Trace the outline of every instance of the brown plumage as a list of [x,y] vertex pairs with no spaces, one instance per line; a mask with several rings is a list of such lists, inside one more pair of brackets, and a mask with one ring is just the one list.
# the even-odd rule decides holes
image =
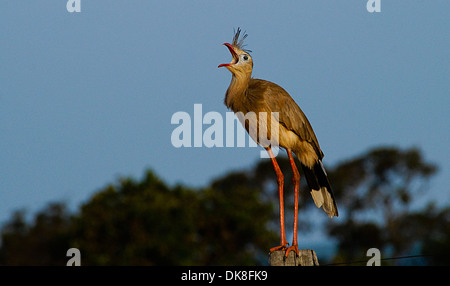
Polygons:
[[[300,177],[291,152],[295,153],[299,159],[314,201],[317,207],[322,207],[329,217],[338,216],[337,208],[332,190],[322,163],[323,153],[320,148],[317,138],[310,123],[303,112],[288,93],[280,86],[269,81],[252,78],[253,62],[248,50],[244,50],[243,40],[247,37],[247,33],[239,40],[241,30],[238,28],[231,44],[225,43],[233,58],[230,63],[218,65],[221,67],[226,67],[232,74],[231,82],[227,90],[224,103],[227,107],[235,112],[252,138],[268,151],[277,175],[277,182],[279,187],[280,205],[281,245],[270,250],[272,251],[282,249],[286,250],[286,256],[291,249],[298,253],[297,234],[298,190]],[[283,185],[284,179],[271,149],[271,145],[277,145],[286,149],[294,174],[295,199],[294,238],[292,246],[288,248],[285,236],[284,221]],[[268,118],[255,116],[242,116],[252,112],[258,114],[266,112]],[[267,135],[267,140],[261,140],[259,133]]]

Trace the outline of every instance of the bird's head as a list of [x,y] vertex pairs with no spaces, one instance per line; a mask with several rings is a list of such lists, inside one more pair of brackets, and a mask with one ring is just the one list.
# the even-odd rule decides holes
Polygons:
[[234,36],[232,44],[226,43],[222,44],[228,48],[233,58],[231,62],[229,63],[219,65],[218,67],[226,67],[231,72],[235,75],[251,74],[253,66],[253,62],[251,57],[249,53],[252,51],[244,49],[243,41],[248,36],[245,34],[239,39],[241,31],[239,27]]

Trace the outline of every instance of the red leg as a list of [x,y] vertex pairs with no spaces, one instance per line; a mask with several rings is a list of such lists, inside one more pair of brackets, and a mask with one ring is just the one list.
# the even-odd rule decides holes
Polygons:
[[274,167],[277,177],[277,181],[279,193],[279,201],[280,215],[281,237],[281,245],[270,249],[270,252],[287,248],[287,243],[285,234],[284,215],[284,207],[283,190],[284,178],[280,168],[271,149],[270,148],[266,148],[267,152],[268,152]]
[[298,214],[299,194],[299,188],[300,176],[297,168],[292,154],[290,150],[288,149],[287,151],[292,169],[293,171],[293,179],[295,196],[295,200],[294,205],[295,203],[294,215],[295,213],[294,222],[293,244],[286,250],[286,258],[291,250],[292,250],[296,252],[297,256],[299,256],[298,244],[297,239]]

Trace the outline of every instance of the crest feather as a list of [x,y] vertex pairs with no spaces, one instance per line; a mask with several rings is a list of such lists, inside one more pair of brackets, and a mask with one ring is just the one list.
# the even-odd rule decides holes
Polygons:
[[247,32],[244,32],[244,35],[239,39],[241,31],[242,30],[238,27],[235,33],[232,44],[235,47],[248,53],[249,53],[253,51],[249,50],[243,48],[247,45],[244,45],[244,41],[247,37],[249,35],[245,33]]

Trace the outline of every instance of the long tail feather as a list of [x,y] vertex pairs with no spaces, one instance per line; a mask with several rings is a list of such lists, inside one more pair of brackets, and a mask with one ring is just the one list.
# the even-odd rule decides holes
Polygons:
[[338,216],[338,211],[333,192],[330,185],[326,172],[321,161],[318,161],[313,167],[312,169],[302,164],[302,168],[310,189],[311,194],[314,201],[317,207],[320,208],[322,207],[329,217]]

